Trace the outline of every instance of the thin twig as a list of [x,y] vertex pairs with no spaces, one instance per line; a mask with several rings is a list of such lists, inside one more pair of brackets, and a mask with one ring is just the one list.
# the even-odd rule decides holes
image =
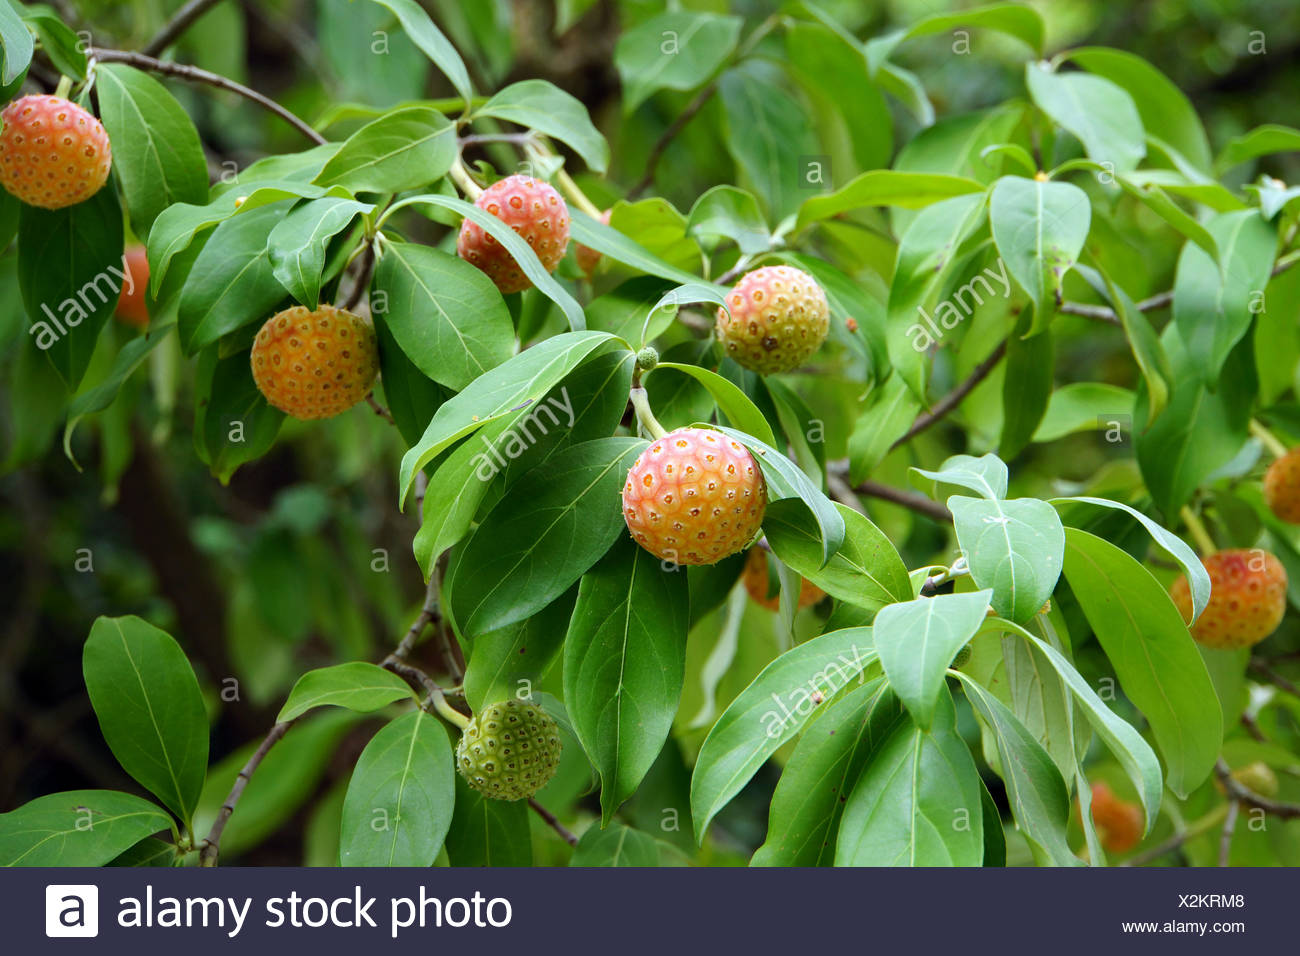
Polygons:
[[100,48],[92,48],[91,55],[100,62],[116,62],[179,79],[208,85],[237,94],[255,103],[284,120],[317,145],[325,145],[329,141],[303,120],[270,98],[228,78],[194,66],[163,61],[140,53]]
[[1239,720],[1250,737],[1258,742],[1263,743],[1267,743],[1268,739],[1259,727],[1257,721],[1250,714],[1243,712]]
[[439,586],[436,574],[432,574],[426,586],[425,599],[420,612],[391,656],[399,660],[407,659],[426,628],[437,623],[439,619],[438,603],[439,599]]
[[356,309],[368,289],[375,264],[374,243],[367,242],[361,256],[361,265],[356,275],[354,284],[342,308],[346,311],[352,311]]
[[827,486],[832,498],[862,514],[866,513],[864,506],[849,484],[839,473],[828,469],[827,480]]
[[220,841],[223,831],[253,774],[274,745],[287,733],[295,721],[282,721],[273,726],[258,748],[238,774],[235,782],[225,801],[220,809],[204,842],[200,854],[200,865],[204,867],[213,867],[217,865]]
[[977,366],[966,379],[936,403],[930,410],[918,416],[905,434],[891,445],[891,451],[904,444],[939,421],[957,407],[965,397],[987,377],[1004,357],[1007,349],[1007,343],[1004,339],[988,357]]
[[576,846],[579,842],[577,837],[560,823],[556,817],[533,797],[528,797],[529,807],[534,810],[545,823],[549,826],[566,842],[572,846]]
[[390,424],[395,425],[395,421],[390,411],[378,402],[375,398],[372,391],[366,397],[367,402],[375,413],[377,415],[385,420]]
[[1300,818],[1300,805],[1280,802],[1263,796],[1252,790],[1236,779],[1225,762],[1220,758],[1215,765],[1215,771],[1229,798],[1283,819],[1293,819]]
[[1234,799],[1229,801],[1228,809],[1220,839],[1218,862],[1219,867],[1229,867],[1232,840],[1235,830],[1240,809],[1240,801]]
[[642,178],[629,192],[627,197],[628,201],[634,201],[652,185],[657,165],[668,145],[708,102],[718,89],[719,81],[715,80],[702,88],[682,112],[678,114],[653,145],[646,159],[646,170]]
[[861,483],[852,490],[857,494],[880,499],[902,506],[939,522],[947,523],[952,521],[952,514],[945,506],[918,493],[896,488],[873,481],[868,480]]
[[145,56],[157,56],[169,47],[198,19],[222,0],[192,0],[181,8],[141,51]]
[[1260,658],[1252,658],[1249,663],[1249,669],[1292,696],[1300,698],[1300,687],[1287,678],[1279,674]]

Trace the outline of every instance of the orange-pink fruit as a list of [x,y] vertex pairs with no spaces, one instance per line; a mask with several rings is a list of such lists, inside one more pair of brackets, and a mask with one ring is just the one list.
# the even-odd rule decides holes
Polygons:
[[[756,547],[749,550],[743,570],[742,580],[749,595],[756,603],[770,610],[777,610],[779,606],[779,595],[768,596],[769,584],[767,553],[761,548]],[[801,609],[816,603],[825,597],[825,593],[809,580],[802,578],[797,607]]]
[[[1261,549],[1227,549],[1201,559],[1211,580],[1211,595],[1206,609],[1190,629],[1193,637],[1202,644],[1211,648],[1230,649],[1249,647],[1265,639],[1277,629],[1285,612],[1287,596],[1287,576],[1284,568],[1275,556]],[[1186,622],[1192,616],[1192,602],[1189,585],[1185,576],[1180,576],[1172,585],[1170,595]]]
[[128,247],[124,254],[124,262],[128,278],[123,280],[118,304],[115,313],[116,317],[124,323],[142,329],[148,326],[149,316],[146,299],[150,273],[145,247],[138,245]]
[[258,332],[250,356],[255,383],[270,404],[291,416],[303,420],[323,419],[338,415],[363,400],[372,389],[379,370],[375,330],[358,316],[330,305],[321,305],[315,312],[299,305],[271,317]]
[[0,185],[25,204],[48,209],[57,209],[81,203],[99,191],[108,180],[112,156],[109,139],[100,121],[81,107],[65,99],[49,95],[29,95],[12,102],[0,112],[3,129],[0,133]]
[[744,549],[758,533],[766,506],[766,486],[758,464],[742,444],[713,429],[683,428],[651,443],[630,469],[621,499],[627,525],[637,543],[659,558],[683,565],[710,565]]
[[[511,175],[485,189],[475,202],[477,206],[504,222],[528,243],[548,272],[554,272],[568,247],[570,222],[567,206],[557,191],[547,183],[522,175]],[[462,222],[457,248],[459,256],[476,266],[491,278],[503,294],[523,291],[533,285],[509,252],[486,230],[467,218]]]
[[718,308],[716,325],[717,334],[728,355],[741,365],[761,374],[788,372],[800,366],[815,353],[825,339],[829,329],[829,307],[823,290],[810,274],[789,266],[779,265],[757,269],[744,275],[725,299],[730,310]]
[[1123,853],[1134,848],[1141,840],[1143,829],[1143,814],[1138,804],[1118,798],[1107,784],[1099,782],[1092,786],[1091,813],[1102,845],[1108,852]]
[[1263,490],[1266,503],[1278,518],[1289,523],[1300,523],[1300,448],[1295,448],[1275,460],[1268,468],[1263,479]]

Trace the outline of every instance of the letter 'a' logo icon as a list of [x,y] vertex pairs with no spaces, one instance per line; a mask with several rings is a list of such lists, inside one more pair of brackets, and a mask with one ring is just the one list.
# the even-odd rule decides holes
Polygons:
[[98,933],[98,887],[94,885],[47,885],[46,890],[46,937],[96,937]]

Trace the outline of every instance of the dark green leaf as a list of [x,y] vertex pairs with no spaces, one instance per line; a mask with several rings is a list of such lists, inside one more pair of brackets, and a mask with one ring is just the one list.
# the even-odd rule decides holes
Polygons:
[[444,115],[428,107],[410,107],[389,112],[355,132],[328,161],[313,182],[323,187],[340,186],[352,192],[394,193],[426,186],[445,175],[457,157],[455,128]]
[[321,706],[339,706],[358,712],[365,713],[377,710],[395,701],[416,697],[405,680],[392,672],[366,662],[350,662],[309,671],[296,682],[277,718],[278,722],[291,721],[311,709]]
[[129,794],[107,790],[84,790],[51,794],[31,801],[8,813],[0,814],[0,866],[93,867],[106,864],[141,840],[157,832],[175,828],[171,817],[151,802]]

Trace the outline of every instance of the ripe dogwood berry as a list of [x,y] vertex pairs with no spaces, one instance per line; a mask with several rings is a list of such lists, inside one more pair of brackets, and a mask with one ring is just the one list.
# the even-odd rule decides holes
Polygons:
[[[1199,642],[1211,648],[1232,649],[1252,646],[1267,638],[1280,624],[1286,607],[1287,577],[1284,567],[1275,556],[1261,549],[1229,549],[1201,558],[1211,580],[1210,600],[1202,615],[1190,628],[1192,636]],[[1191,616],[1192,602],[1189,584],[1185,576],[1180,576],[1172,585],[1170,595],[1186,622]]]
[[1279,519],[1289,523],[1300,523],[1300,448],[1295,448],[1275,460],[1266,471],[1263,481],[1263,490],[1265,499],[1269,507]]
[[744,446],[716,430],[685,428],[673,432],[649,445],[630,469],[621,498],[627,525],[637,543],[659,558],[683,565],[710,565],[744,549],[758,533],[766,506],[766,486],[759,466]]
[[25,204],[50,209],[58,209],[81,203],[99,191],[107,181],[111,166],[111,147],[107,134],[99,120],[79,106],[65,99],[49,95],[29,95],[12,102],[0,114],[4,129],[0,133],[0,185]]
[[299,305],[275,315],[265,323],[255,339],[251,354],[253,376],[258,388],[271,405],[300,420],[324,419],[340,414],[364,399],[372,388],[378,373],[378,355],[374,329],[359,317],[330,305],[321,305],[315,312]]
[[[581,244],[575,244],[575,261],[579,268],[589,276],[593,273],[599,264],[602,254],[596,250]],[[607,209],[601,214],[600,222],[608,227],[611,217],[612,209]]]
[[1093,785],[1091,811],[1103,847],[1109,852],[1124,853],[1134,848],[1141,839],[1143,828],[1142,810],[1136,804],[1119,798],[1107,784],[1099,782]]
[[484,707],[466,726],[456,750],[457,769],[472,788],[493,799],[512,801],[530,797],[544,786],[555,773],[561,756],[562,746],[556,722],[540,707],[514,698]]
[[129,278],[123,280],[118,304],[115,313],[116,317],[124,323],[139,328],[147,327],[149,319],[146,297],[150,273],[145,247],[138,245],[128,247],[124,254],[124,265]]
[[725,298],[729,309],[718,308],[716,324],[717,334],[728,355],[741,365],[761,374],[787,372],[799,367],[821,346],[829,331],[829,309],[824,292],[812,276],[796,268],[780,265],[754,270],[742,277]]
[[[742,575],[742,580],[749,595],[758,604],[770,610],[777,610],[779,606],[779,595],[768,596],[769,586],[768,561],[765,552],[762,548],[754,547],[748,553]],[[801,609],[816,603],[825,597],[825,593],[809,580],[801,578],[801,584],[797,607]]]
[[[530,245],[546,270],[553,273],[568,247],[570,222],[567,206],[557,191],[547,183],[522,175],[512,175],[488,187],[474,204],[506,223]],[[503,294],[522,291],[533,286],[511,254],[489,233],[470,219],[464,219],[459,233],[457,250],[460,257],[476,266],[491,278]]]

